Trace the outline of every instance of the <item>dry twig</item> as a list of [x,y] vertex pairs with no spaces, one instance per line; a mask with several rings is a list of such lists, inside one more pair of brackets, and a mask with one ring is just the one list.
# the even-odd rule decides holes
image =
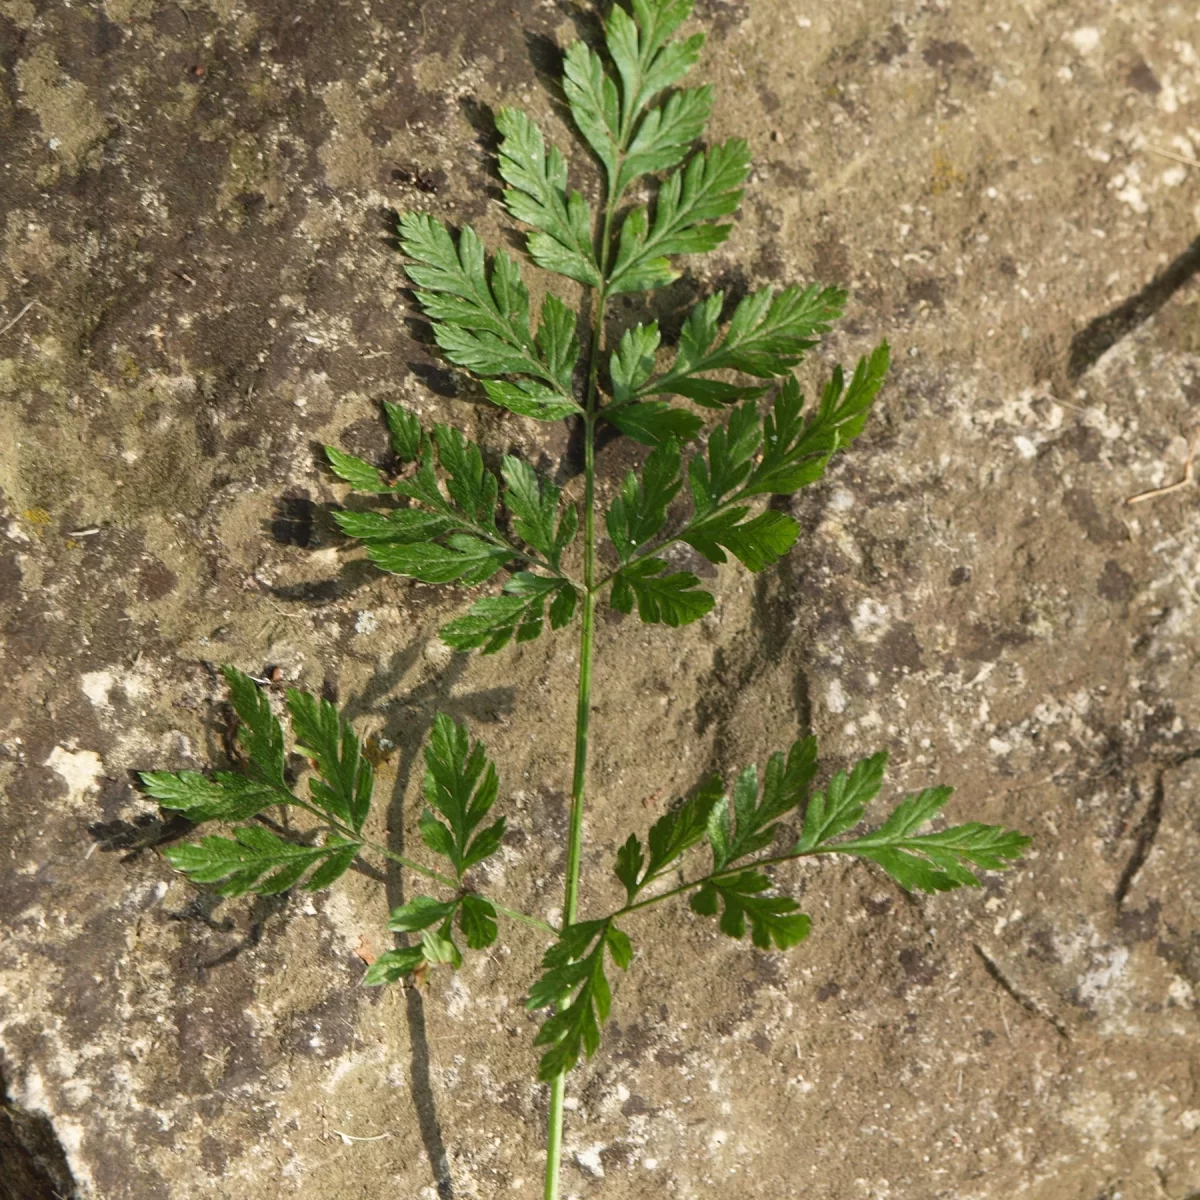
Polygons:
[[1188,157],[1169,150],[1153,146],[1146,146],[1146,149],[1151,152],[1191,167],[1200,167],[1200,161]]
[[0,335],[4,334],[14,327],[29,310],[36,305],[37,301],[30,301],[9,321],[2,327],[0,327]]
[[1190,485],[1193,480],[1193,467],[1198,448],[1200,448],[1200,428],[1197,428],[1193,436],[1184,465],[1183,477],[1175,483],[1143,492],[1127,498],[1126,505],[1133,505],[1160,496],[1172,493]]

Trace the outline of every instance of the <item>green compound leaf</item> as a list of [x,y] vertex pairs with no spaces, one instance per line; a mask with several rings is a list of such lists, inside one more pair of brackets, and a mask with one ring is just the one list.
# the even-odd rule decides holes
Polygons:
[[492,903],[480,896],[468,893],[462,897],[459,912],[459,925],[470,949],[483,949],[493,944],[498,936],[498,926],[496,920],[496,911]]
[[661,341],[659,326],[656,320],[648,325],[640,323],[624,332],[619,342],[617,351],[610,357],[610,373],[614,405],[624,405],[634,398],[635,393],[652,375],[655,363],[655,356]]
[[542,132],[523,111],[502,107],[495,118],[502,139],[499,152],[499,173],[510,186],[505,192],[505,201],[512,216],[536,230],[527,240],[531,257],[540,266],[594,287],[601,282],[592,244],[590,208],[578,191],[566,192],[567,166],[560,152],[552,146],[547,152]]
[[610,375],[612,383],[613,403],[602,410],[603,416],[625,434],[644,444],[658,445],[672,438],[680,442],[689,441],[699,433],[703,423],[697,415],[661,401],[633,403],[637,391],[651,376],[661,335],[656,321],[648,325],[639,324],[625,331],[620,340],[617,351],[610,357]]
[[579,355],[579,343],[576,331],[578,318],[576,313],[554,295],[549,293],[543,303],[541,314],[541,323],[536,338],[538,349],[547,368],[557,381],[560,388],[569,395],[572,389],[572,382]]
[[440,930],[426,929],[421,933],[421,947],[424,959],[432,966],[448,964],[457,970],[462,964],[462,955],[452,936],[451,922],[447,921]]
[[292,799],[290,793],[282,793],[277,786],[226,772],[218,772],[210,777],[194,771],[174,772],[142,772],[138,775],[146,791],[166,809],[179,812],[194,823],[213,820],[230,821],[248,819],[273,804],[286,803]]
[[725,241],[733,227],[709,223],[736,210],[742,199],[741,186],[749,170],[749,146],[743,139],[735,139],[696,155],[684,168],[669,175],[658,191],[652,225],[646,207],[635,208],[622,224],[610,290],[613,294],[660,286],[679,276],[670,264],[668,255],[709,252]]
[[567,50],[564,60],[563,88],[575,123],[581,134],[605,167],[611,189],[616,180],[620,153],[618,145],[620,126],[620,111],[616,85],[606,73],[601,58],[582,41],[576,41]]
[[614,872],[627,890],[627,902],[632,902],[637,894],[656,880],[688,851],[705,837],[715,806],[722,801],[720,779],[714,776],[703,783],[692,796],[670,810],[650,827],[647,842],[648,859],[636,834],[631,834],[618,852]]
[[802,359],[804,355],[843,313],[847,295],[843,289],[813,285],[807,288],[791,287],[777,293],[770,286],[743,299],[737,306],[724,338],[717,342],[720,314],[725,296],[717,292],[695,308],[685,324],[675,362],[668,373],[644,383],[639,394],[650,395],[668,393],[687,394],[679,389],[693,386],[691,378],[712,370],[731,369],[764,379],[788,374]]
[[676,808],[667,812],[651,827],[648,837],[648,860],[640,887],[652,880],[704,838],[710,814],[720,795],[718,781],[710,778],[695,793]]
[[873,833],[829,847],[832,851],[853,854],[876,862],[905,889],[938,892],[965,886],[979,886],[979,880],[966,864],[989,870],[1002,870],[1012,865],[1012,861],[1021,858],[1031,839],[1012,829],[976,823],[970,823],[919,836],[915,831],[935,817],[951,796],[953,788],[936,786],[908,796],[892,813],[885,824]]
[[456,428],[440,424],[433,428],[440,465],[447,476],[446,488],[458,508],[475,522],[490,529],[495,529],[495,516],[498,493],[498,482],[495,475],[485,467],[479,445],[468,439]]
[[513,529],[520,538],[549,561],[552,567],[559,568],[563,551],[573,537],[577,526],[577,517],[573,506],[559,515],[561,491],[554,483],[540,477],[527,463],[507,455],[502,462],[501,473],[507,485],[503,503],[513,517]]
[[619,612],[630,613],[636,598],[639,618],[645,623],[662,623],[672,627],[679,627],[699,619],[712,610],[715,602],[712,594],[699,589],[700,580],[689,572],[677,572],[664,575],[667,565],[663,559],[650,557],[638,559],[621,568],[613,577],[610,604]]
[[633,18],[619,5],[613,6],[605,27],[607,46],[617,68],[622,87],[622,115],[627,128],[654,95],[673,84],[696,63],[705,35],[696,34],[682,42],[664,44],[691,13],[691,0],[633,0]]
[[331,467],[335,474],[355,490],[371,494],[389,493],[392,489],[378,469],[360,458],[343,452],[332,446],[325,445],[324,450]]
[[722,547],[733,553],[751,572],[757,572],[774,563],[792,547],[798,535],[799,525],[792,517],[769,510],[749,520],[742,520],[750,510],[744,507],[735,507],[690,524],[679,536],[711,562],[722,563],[727,559]]
[[383,401],[393,451],[402,462],[412,462],[420,459],[422,439],[421,428],[417,417],[400,404]]
[[[435,339],[450,361],[481,376],[528,375],[558,391],[558,375],[544,363],[529,325],[529,298],[516,264],[503,253],[496,254],[489,277],[483,245],[470,227],[463,228],[457,246],[444,225],[425,214],[406,214],[401,221],[401,246],[411,260],[405,270],[418,289],[416,298],[432,321]],[[530,242],[544,235],[534,234]]]
[[572,1069],[583,1052],[590,1058],[599,1046],[601,1028],[611,1009],[611,990],[604,970],[606,949],[618,968],[627,969],[632,959],[632,948],[627,936],[608,920],[577,923],[564,929],[558,942],[547,950],[542,961],[543,975],[531,989],[526,1006],[531,1011],[555,1005],[558,1010],[542,1025],[534,1044],[550,1047],[540,1061],[538,1078],[547,1082]]
[[365,542],[409,544],[431,540],[462,527],[462,522],[445,514],[428,512],[413,508],[394,510],[386,514],[336,509],[332,515],[345,535]]
[[731,807],[729,798],[721,796],[711,809],[707,832],[714,859],[714,871],[719,871],[738,859],[762,850],[774,840],[779,819],[799,806],[805,799],[817,768],[817,742],[810,736],[794,742],[785,760],[782,752],[773,753],[767,762],[760,803],[757,766],[751,765],[744,769],[735,781]]
[[623,192],[628,184],[642,175],[667,169],[680,163],[692,145],[703,133],[712,111],[713,93],[710,85],[694,89],[684,89],[669,96],[661,106],[651,109],[642,119],[630,144],[618,176],[617,187],[618,194]]
[[763,874],[753,871],[744,871],[734,876],[707,882],[691,897],[690,907],[700,915],[712,916],[722,909],[719,925],[722,932],[736,940],[744,936],[747,917],[750,923],[752,943],[760,949],[769,950],[773,945],[781,950],[797,945],[807,937],[810,930],[810,918],[799,911],[796,901],[785,897],[770,897],[760,895],[771,886],[771,881]]
[[[495,764],[489,759],[481,742],[472,743],[466,726],[455,722],[444,713],[438,713],[425,755],[424,795],[429,807],[422,816],[420,827],[426,845],[449,858],[457,877],[498,849],[505,827],[504,817],[482,831],[478,829],[494,803],[499,789]],[[440,813],[446,823],[439,820],[430,809]]]
[[520,643],[536,639],[543,630],[546,601],[551,600],[550,619],[552,628],[558,629],[569,623],[574,614],[576,599],[575,589],[564,580],[517,571],[506,584],[503,595],[482,598],[475,602],[468,614],[450,622],[439,631],[442,640],[456,650],[463,651],[482,648],[484,654],[496,653],[514,638]]
[[777,394],[771,414],[766,417],[763,455],[749,482],[746,494],[789,494],[821,477],[832,454],[848,445],[862,430],[889,366],[889,347],[885,341],[868,356],[859,360],[848,389],[840,367],[836,369],[817,410],[806,422],[801,419],[803,400],[794,377],[786,381]]
[[416,471],[407,478],[396,480],[393,489],[397,495],[408,498],[446,515],[454,515],[454,508],[447,500],[439,486],[435,464],[434,440],[426,434],[421,434],[420,454]]
[[248,775],[287,791],[284,770],[284,741],[282,727],[272,712],[267,694],[248,676],[231,666],[224,666],[221,671],[230,689],[232,703],[240,722],[236,736],[249,757]]
[[705,456],[697,455],[690,460],[688,473],[695,511],[695,520],[699,521],[716,508],[728,495],[744,485],[753,472],[753,459],[763,439],[763,428],[753,401],[747,401],[733,410],[727,422],[713,430],[709,437]]
[[641,872],[644,864],[644,855],[640,840],[635,833],[631,833],[619,850],[613,872],[626,889],[627,903],[632,903],[639,889]]
[[857,824],[863,817],[866,805],[880,791],[888,758],[886,750],[858,762],[849,773],[840,771],[831,779],[825,790],[814,793],[807,806],[802,834],[793,849],[793,853],[808,853],[825,844],[832,838]]
[[629,472],[606,514],[606,527],[623,564],[627,562],[637,549],[655,537],[665,525],[667,509],[682,485],[680,473],[681,459],[678,444],[670,438],[657,446],[647,458],[640,479],[636,471]]
[[423,949],[419,946],[397,949],[383,953],[369,965],[362,981],[365,986],[377,986],[398,981],[418,968],[425,961]]
[[374,782],[373,765],[362,754],[361,744],[351,725],[342,719],[333,704],[297,689],[288,689],[287,703],[297,744],[295,750],[313,760],[320,777],[310,780],[310,790],[314,803],[337,820],[349,825],[356,833],[360,832],[369,812]]
[[579,414],[583,411],[576,402],[560,392],[541,384],[526,380],[514,382],[485,380],[483,386],[489,398],[499,406],[520,415],[539,420],[552,421]]
[[454,915],[459,906],[459,900],[439,901],[427,896],[418,895],[404,905],[392,910],[387,927],[394,932],[418,932],[436,924],[443,923],[448,918]]
[[696,437],[703,427],[703,421],[698,415],[661,401],[649,401],[602,409],[602,415],[619,430],[642,444],[656,446],[669,441],[687,442]]
[[233,838],[210,836],[198,842],[167,848],[163,853],[173,867],[187,875],[193,882],[217,884],[216,891],[222,895],[235,896],[250,892],[265,896],[285,891],[295,885],[310,868],[317,868],[304,886],[305,890],[315,891],[328,886],[348,868],[360,849],[360,843],[331,836],[324,846],[307,846],[283,840],[263,826],[249,825],[233,829]]
[[496,573],[512,556],[511,550],[465,534],[456,534],[449,537],[447,546],[431,543],[397,544],[368,544],[368,555],[382,570],[411,577],[427,583],[445,583],[457,581],[470,585],[482,583]]
[[440,329],[470,330],[488,339],[478,344],[492,348],[498,356],[516,355],[521,365],[512,369],[524,370],[533,359],[533,341],[529,326],[529,299],[517,266],[505,253],[496,254],[489,279],[484,246],[471,227],[462,228],[457,246],[445,225],[427,214],[408,213],[401,217],[400,248],[412,260],[404,269],[418,289],[417,297],[428,316],[435,322],[435,333]]

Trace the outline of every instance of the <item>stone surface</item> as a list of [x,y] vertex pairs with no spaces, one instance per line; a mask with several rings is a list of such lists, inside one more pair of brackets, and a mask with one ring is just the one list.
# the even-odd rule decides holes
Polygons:
[[[709,769],[735,770],[813,726],[832,765],[885,745],[897,788],[955,783],[952,816],[1017,824],[1037,838],[1029,863],[974,895],[909,899],[861,865],[812,867],[790,877],[815,921],[811,941],[784,957],[730,944],[680,910],[657,910],[633,931],[641,955],[620,986],[603,1050],[571,1080],[566,1191],[581,1196],[1179,1200],[1200,1191],[1198,842],[1200,535],[1193,489],[1126,506],[1125,498],[1179,477],[1200,402],[1200,171],[1162,153],[1200,157],[1195,4],[818,4],[706,0],[697,9],[711,36],[699,76],[717,85],[714,136],[748,135],[758,163],[734,238],[666,292],[624,304],[618,323],[652,313],[671,331],[701,290],[823,279],[852,287],[849,320],[802,374],[810,390],[829,366],[888,336],[897,364],[872,424],[851,454],[795,506],[806,533],[785,564],[757,579],[722,568],[714,616],[682,632],[606,622],[598,650],[587,904],[612,898],[606,871],[618,842]],[[6,1184],[104,1200],[537,1196],[544,1102],[522,999],[542,946],[522,932],[424,991],[362,991],[360,953],[380,950],[404,880],[353,875],[328,896],[217,903],[175,878],[150,844],[178,835],[131,786],[131,771],[222,760],[222,661],[336,691],[364,729],[394,741],[373,826],[400,845],[418,807],[413,767],[436,708],[469,718],[498,755],[515,834],[490,885],[512,903],[550,913],[560,896],[575,657],[570,637],[546,638],[488,661],[448,656],[434,632],[465,598],[379,576],[339,540],[328,512],[342,494],[318,463],[320,441],[381,457],[380,399],[401,400],[578,483],[566,433],[490,410],[432,352],[400,283],[392,213],[417,207],[476,225],[494,246],[511,235],[495,200],[493,108],[525,104],[566,140],[542,80],[559,46],[588,24],[588,6],[530,0],[299,4],[265,0],[0,0],[0,209],[0,613],[6,681],[0,697],[0,920],[0,1152]],[[605,490],[637,457],[619,442],[599,455]]]

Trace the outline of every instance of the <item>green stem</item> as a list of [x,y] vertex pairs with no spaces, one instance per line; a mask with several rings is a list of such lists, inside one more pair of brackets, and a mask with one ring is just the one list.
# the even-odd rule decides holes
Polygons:
[[[595,469],[595,427],[598,409],[598,381],[607,287],[601,285],[594,302],[584,422],[584,582],[581,627],[574,761],[562,927],[573,924],[578,911],[591,699],[591,686],[597,593],[596,574]],[[551,1080],[544,1200],[558,1200],[564,1115],[565,1074]],[[599,256],[602,279],[608,271],[616,199],[610,196],[605,209]]]

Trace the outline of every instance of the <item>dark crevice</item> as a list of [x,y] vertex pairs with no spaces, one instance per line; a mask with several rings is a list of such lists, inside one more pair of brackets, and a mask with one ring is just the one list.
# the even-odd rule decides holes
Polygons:
[[77,1200],[78,1194],[64,1151],[48,1118],[43,1115],[29,1112],[13,1104],[10,1099],[4,1074],[0,1070],[0,1200]]
[[1176,291],[1200,271],[1200,238],[1197,238],[1143,289],[1108,312],[1094,319],[1072,338],[1068,360],[1068,375],[1073,380],[1077,379],[1114,345],[1159,311]]
[[1008,976],[997,962],[976,942],[973,947],[989,975],[1009,996],[1028,1012],[1046,1022],[1064,1039],[1070,1040],[1070,1031],[1065,1023],[1042,1004],[1019,988]]
[[1123,904],[1137,876],[1147,859],[1161,825],[1165,801],[1165,770],[1158,772],[1149,804],[1134,836],[1134,849],[1119,878],[1115,892],[1115,901],[1118,908]]

